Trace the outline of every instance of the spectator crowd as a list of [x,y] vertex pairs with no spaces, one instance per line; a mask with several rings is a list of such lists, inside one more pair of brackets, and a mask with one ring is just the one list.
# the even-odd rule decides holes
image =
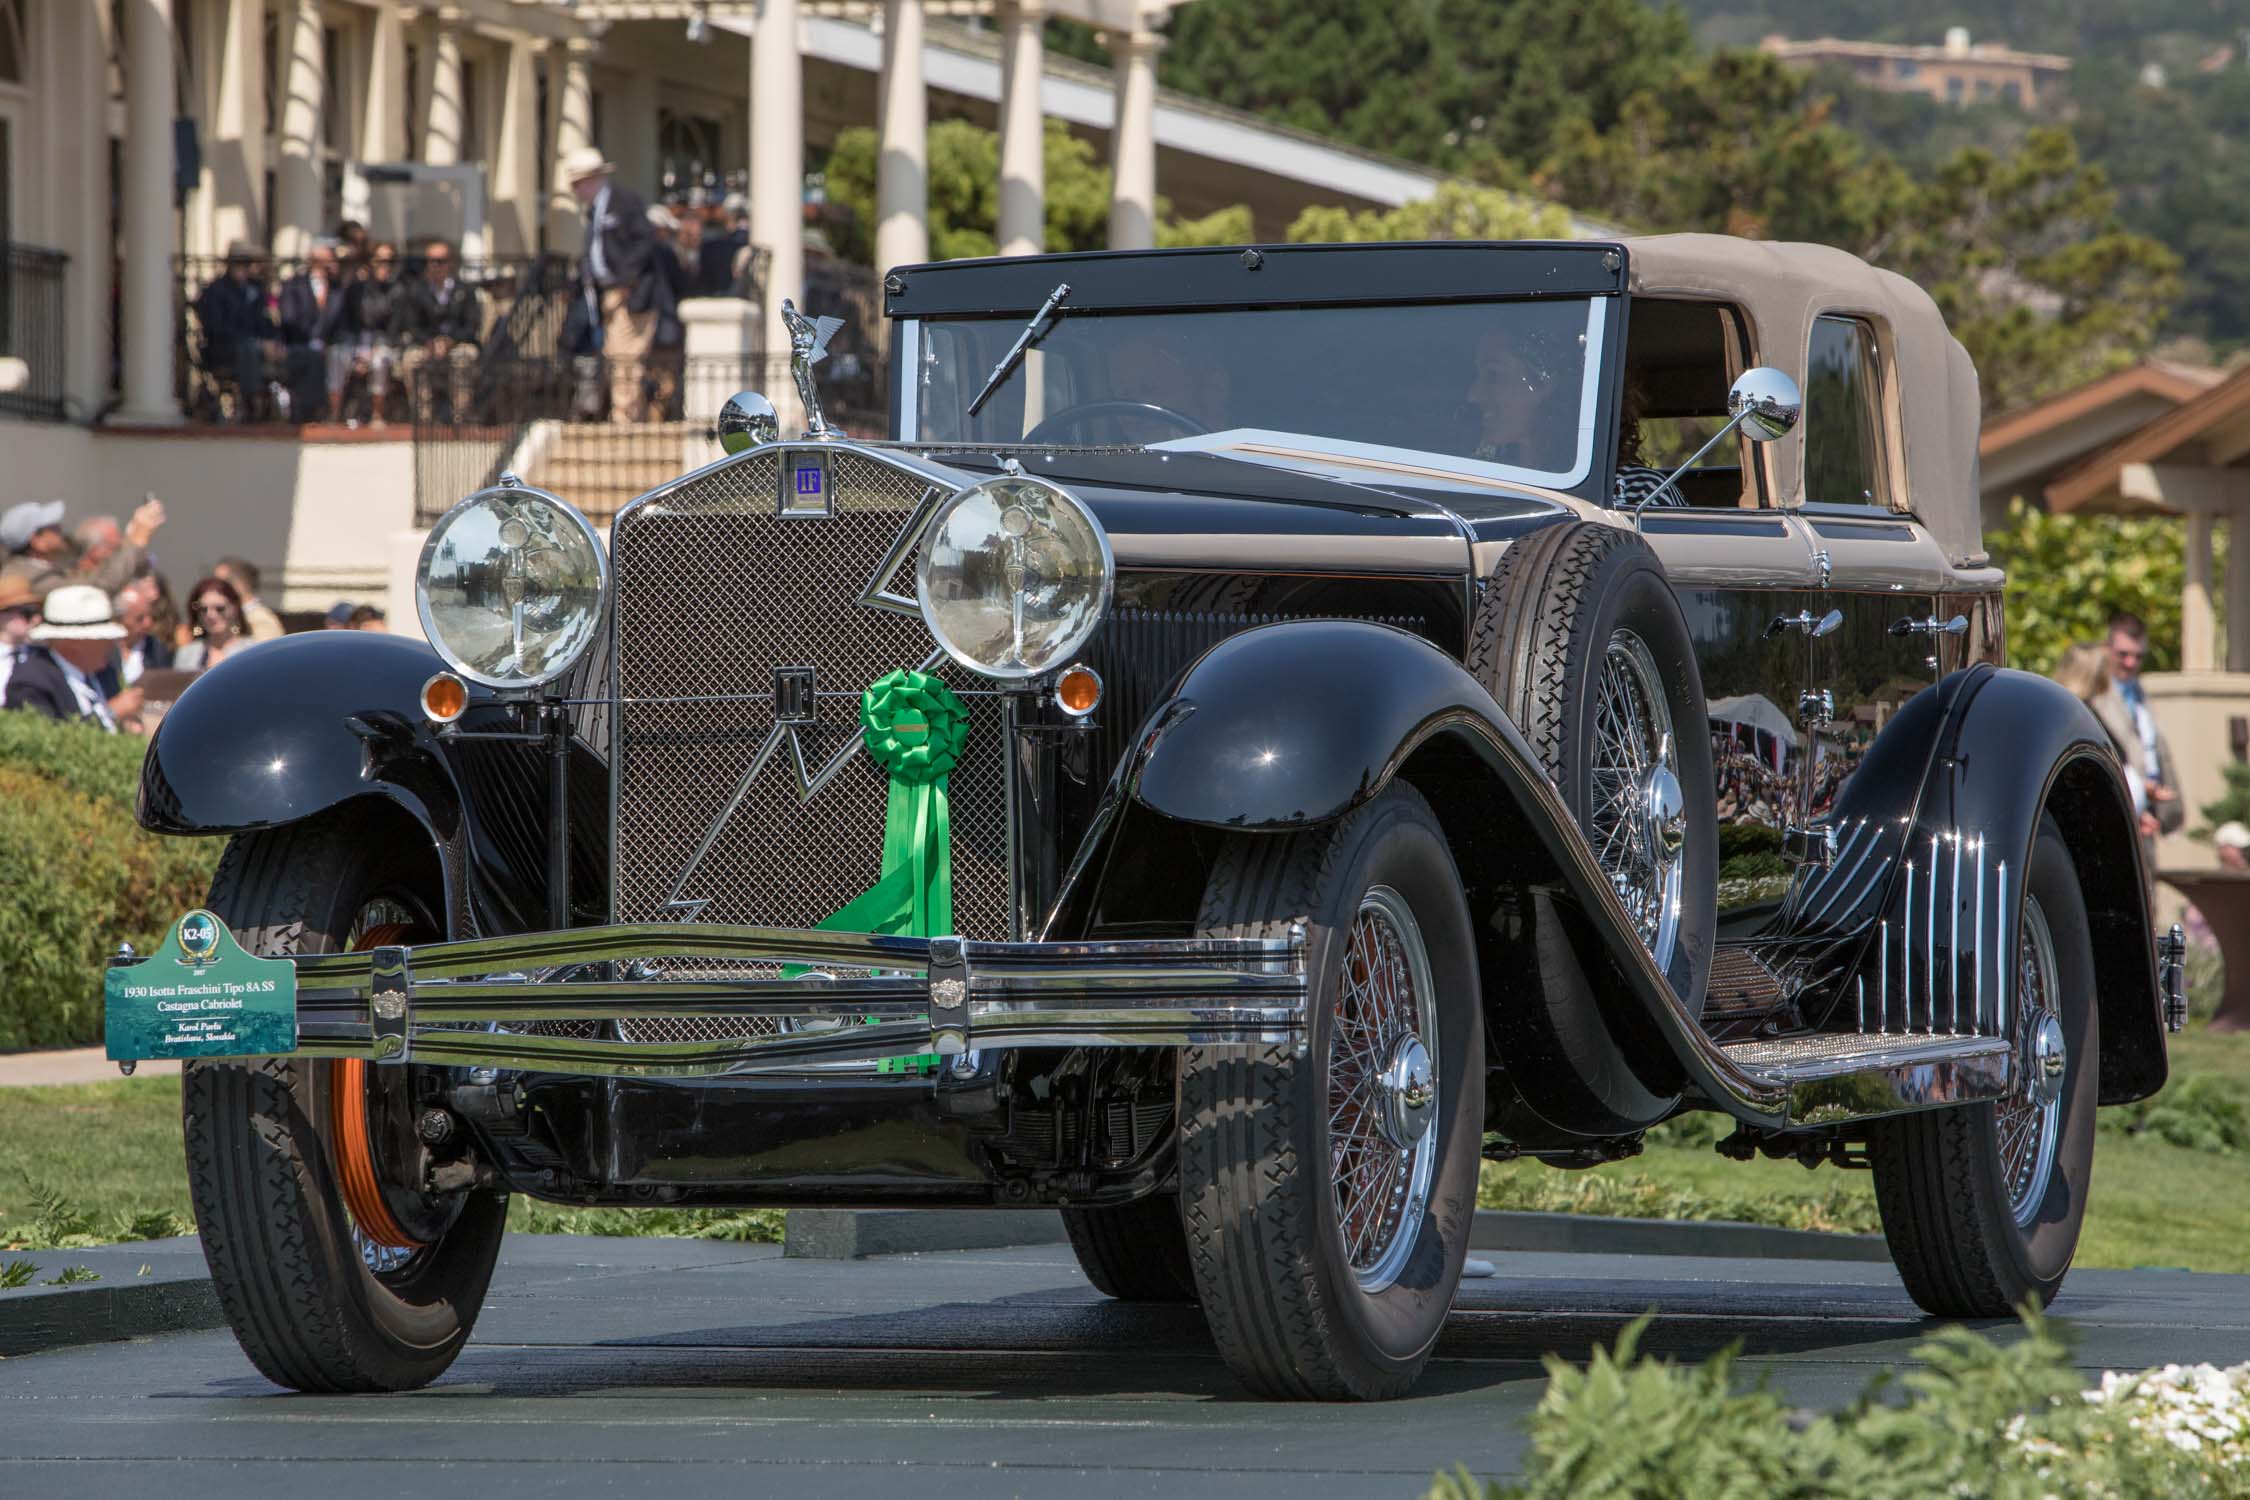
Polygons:
[[[98,515],[67,529],[65,501],[21,502],[0,513],[0,705],[63,720],[87,720],[112,733],[145,733],[190,677],[285,631],[281,620],[259,597],[259,571],[244,558],[224,557],[188,591],[184,614],[169,581],[157,568],[153,544],[166,519],[164,504],[152,494],[125,521]],[[323,623],[330,628],[385,630],[382,610],[346,602],[332,607]]]
[[[492,267],[464,265],[459,247],[438,236],[399,242],[376,239],[358,222],[346,221],[298,262],[280,269],[257,245],[236,243],[217,272],[193,291],[189,352],[208,394],[202,414],[213,420],[388,426],[417,410],[438,421],[474,421],[476,363],[498,336],[499,313],[520,288]],[[557,334],[560,354],[606,358],[612,420],[673,416],[685,341],[677,304],[686,297],[750,295],[755,272],[748,240],[748,205],[740,194],[691,193],[649,208],[621,189],[610,204],[607,165],[595,153],[589,232],[581,267],[565,285],[572,296]]]

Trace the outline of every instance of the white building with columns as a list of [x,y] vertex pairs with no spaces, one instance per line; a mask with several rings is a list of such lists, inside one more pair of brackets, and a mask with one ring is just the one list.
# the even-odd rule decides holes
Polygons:
[[[247,553],[281,580],[267,592],[302,608],[376,587],[373,537],[412,519],[407,435],[194,427],[180,410],[184,290],[238,242],[290,259],[404,176],[439,231],[486,258],[578,249],[583,221],[554,165],[577,146],[597,145],[644,197],[708,171],[746,179],[753,242],[771,253],[767,298],[803,297],[806,185],[840,132],[857,125],[880,131],[876,256],[883,266],[927,258],[925,131],[931,119],[965,118],[1000,135],[999,239],[1006,254],[1042,249],[1044,121],[1060,121],[1113,166],[1110,242],[1124,248],[1153,242],[1160,191],[1183,217],[1243,203],[1269,238],[1310,204],[1388,207],[1434,192],[1436,174],[1159,89],[1160,24],[1178,0],[0,0],[0,275],[33,276],[0,294],[0,438],[18,494],[63,496],[88,513],[119,510],[151,488],[173,502],[172,572],[192,571],[223,552]],[[1041,32],[1050,17],[1094,26],[1111,62],[1098,67],[1048,53]]]

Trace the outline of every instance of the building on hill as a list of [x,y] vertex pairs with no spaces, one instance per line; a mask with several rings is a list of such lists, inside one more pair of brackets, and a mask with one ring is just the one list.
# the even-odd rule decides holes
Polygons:
[[1797,42],[1776,34],[1761,41],[1762,50],[1786,63],[1804,67],[1831,65],[1845,69],[1867,87],[1891,92],[1920,93],[1951,106],[2000,100],[2028,110],[2037,107],[2057,90],[2072,64],[2067,56],[2018,51],[2000,43],[1975,43],[1966,27],[1950,27],[1942,45],[1909,45],[1841,40],[1831,37]]

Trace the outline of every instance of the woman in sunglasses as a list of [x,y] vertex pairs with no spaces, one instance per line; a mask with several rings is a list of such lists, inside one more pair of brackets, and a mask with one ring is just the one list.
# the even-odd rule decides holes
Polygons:
[[189,596],[189,615],[195,638],[179,650],[174,665],[181,670],[204,670],[253,643],[245,632],[242,599],[235,587],[220,577],[206,577],[197,583]]

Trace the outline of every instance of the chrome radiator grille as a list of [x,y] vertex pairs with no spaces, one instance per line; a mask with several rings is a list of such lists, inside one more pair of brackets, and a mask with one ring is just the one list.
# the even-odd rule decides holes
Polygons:
[[[619,516],[613,534],[616,661],[614,905],[616,921],[671,921],[693,914],[669,902],[702,902],[700,920],[809,928],[864,891],[879,875],[887,780],[857,745],[859,696],[869,683],[893,669],[923,667],[937,651],[918,616],[862,606],[858,599],[927,489],[917,477],[853,453],[833,457],[833,515],[781,518],[777,458],[747,455]],[[1001,705],[975,676],[949,662],[933,668],[971,707],[967,746],[949,784],[955,929],[968,938],[1008,938],[1010,889]],[[790,667],[814,669],[813,722],[787,733],[747,788],[742,778],[776,730],[775,670]],[[620,1023],[627,1040],[688,1040],[755,1033],[758,1022],[683,1018]],[[810,778],[842,754],[834,779],[807,798],[800,779],[798,749]],[[913,556],[879,585],[912,597]],[[687,867],[707,837],[711,845],[691,874]]]

